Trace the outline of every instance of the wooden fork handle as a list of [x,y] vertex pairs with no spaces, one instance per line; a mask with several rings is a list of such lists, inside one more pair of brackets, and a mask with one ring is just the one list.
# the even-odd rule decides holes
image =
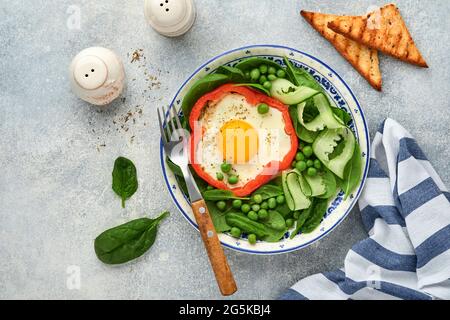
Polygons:
[[233,275],[227,262],[227,260],[215,229],[210,215],[208,209],[204,200],[200,200],[191,204],[193,211],[196,220],[205,246],[208,254],[209,259],[222,295],[227,296],[232,294],[237,291],[237,287]]

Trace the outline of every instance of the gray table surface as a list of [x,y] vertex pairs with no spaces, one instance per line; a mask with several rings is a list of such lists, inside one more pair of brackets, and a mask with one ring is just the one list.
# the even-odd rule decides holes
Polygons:
[[[115,299],[214,299],[220,297],[198,233],[191,228],[172,203],[162,179],[159,161],[159,135],[155,118],[155,107],[168,104],[180,84],[200,64],[223,51],[248,44],[269,43],[291,46],[316,56],[334,68],[352,88],[365,111],[372,136],[383,119],[389,116],[403,124],[417,139],[447,185],[450,181],[450,124],[448,95],[450,78],[449,60],[450,0],[397,1],[413,36],[429,65],[430,69],[420,69],[385,56],[380,57],[383,76],[383,93],[374,91],[340,55],[299,16],[300,9],[342,14],[363,14],[370,5],[383,5],[385,1],[371,0],[365,1],[233,0],[225,1],[197,0],[198,15],[194,26],[187,35],[171,40],[157,34],[144,22],[143,1],[28,0],[24,1],[1,1],[0,6],[0,179],[0,298]],[[225,250],[239,286],[235,298],[275,298],[297,280],[314,273],[341,267],[347,251],[355,242],[365,237],[359,211],[355,209],[341,225],[326,238],[301,251],[275,256],[254,256]],[[103,46],[113,49],[123,59],[128,79],[125,101],[120,100],[104,111],[84,103],[72,94],[68,80],[68,65],[77,52],[89,46]],[[93,239],[105,229],[143,215],[153,216],[166,209],[173,213],[161,226],[156,243],[146,255],[134,262],[119,267],[110,267],[98,262],[93,250]],[[119,154],[132,158],[138,167],[140,188],[124,210],[110,188],[113,161]],[[74,9],[80,9],[81,29],[69,28],[67,22]],[[146,58],[131,64],[130,53],[140,48]],[[81,281],[79,288],[71,282],[78,269]]]

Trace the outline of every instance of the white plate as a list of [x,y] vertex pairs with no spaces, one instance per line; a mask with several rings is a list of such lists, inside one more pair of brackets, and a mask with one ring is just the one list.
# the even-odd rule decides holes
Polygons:
[[[194,82],[217,69],[221,65],[233,66],[243,59],[255,56],[266,57],[284,66],[283,56],[288,57],[295,66],[304,68],[310,72],[326,91],[331,101],[351,115],[353,120],[350,125],[360,144],[362,161],[362,179],[356,191],[345,200],[341,190],[330,203],[323,221],[317,229],[309,234],[300,234],[289,240],[290,230],[280,242],[274,243],[259,241],[254,245],[249,244],[246,239],[236,239],[227,234],[220,234],[219,239],[224,246],[242,252],[254,254],[275,254],[289,252],[303,248],[322,238],[333,230],[348,214],[356,203],[365,182],[369,164],[369,132],[363,112],[356,98],[351,90],[341,77],[329,66],[315,57],[300,51],[287,47],[275,45],[253,45],[232,50],[221,54],[208,61],[196,70],[182,85],[171,102],[171,106],[176,106],[178,110],[184,96]],[[161,144],[160,153],[161,165],[165,181],[172,198],[177,207],[191,225],[198,229],[189,203],[186,197],[178,186],[174,175],[167,166],[165,162],[165,155]]]

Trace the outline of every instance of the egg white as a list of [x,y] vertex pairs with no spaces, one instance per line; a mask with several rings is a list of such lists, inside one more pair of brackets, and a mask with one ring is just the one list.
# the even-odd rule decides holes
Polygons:
[[255,156],[250,159],[248,163],[232,164],[232,174],[239,176],[239,182],[234,185],[228,184],[227,179],[222,180],[231,188],[242,187],[264,171],[264,166],[272,161],[282,161],[285,156],[291,149],[291,137],[284,131],[285,123],[281,112],[277,108],[270,107],[268,113],[262,115],[258,113],[257,107],[248,103],[243,95],[233,93],[229,93],[218,101],[212,102],[205,106],[199,120],[198,125],[203,128],[204,133],[196,148],[196,158],[203,170],[214,179],[216,179],[216,173],[221,171],[220,166],[223,162],[223,158],[219,144],[218,136],[223,125],[230,120],[241,120],[246,122],[252,126],[258,133],[259,139],[259,146],[258,151]]

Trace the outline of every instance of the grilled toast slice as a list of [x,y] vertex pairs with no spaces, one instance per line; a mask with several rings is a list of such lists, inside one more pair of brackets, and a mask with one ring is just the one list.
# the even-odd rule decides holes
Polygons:
[[382,82],[381,73],[379,67],[378,53],[377,50],[371,49],[366,46],[345,37],[335,32],[327,27],[328,23],[340,17],[336,15],[304,11],[302,9],[301,14],[308,22],[316,30],[333,45],[338,52],[369,82],[372,87],[381,92]]
[[393,4],[388,4],[379,9],[362,16],[341,16],[327,23],[329,28],[338,33],[361,44],[377,50],[406,62],[422,67],[428,67],[428,66],[415,44],[397,7]]

